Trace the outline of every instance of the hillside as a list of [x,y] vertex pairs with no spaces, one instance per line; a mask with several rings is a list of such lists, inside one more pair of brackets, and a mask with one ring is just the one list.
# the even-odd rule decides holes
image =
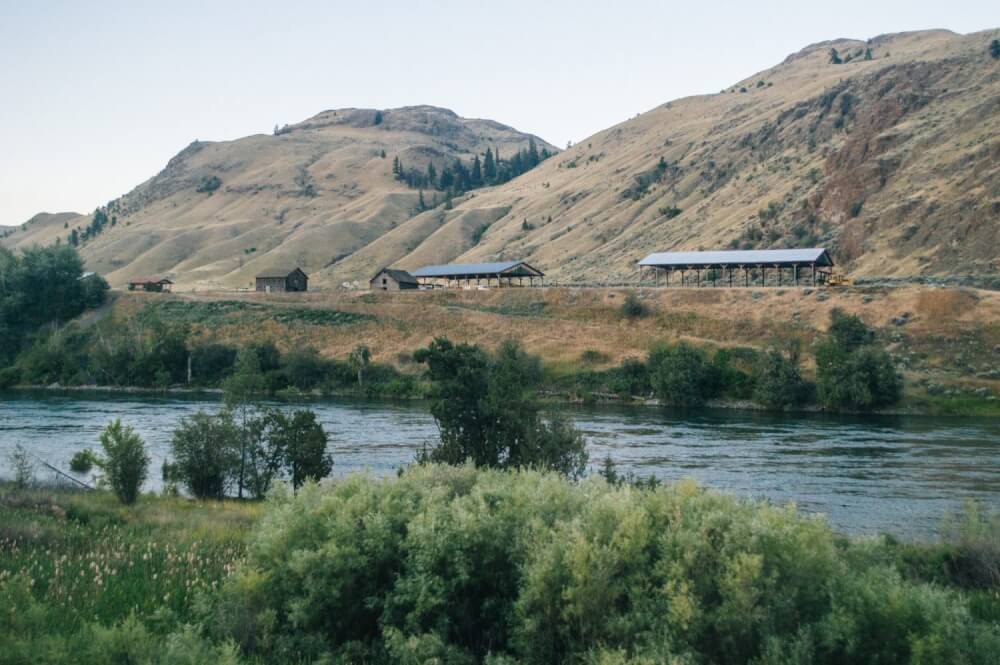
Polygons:
[[[942,30],[881,36],[868,41],[840,40],[809,46],[774,67],[742,80],[720,93],[676,100],[588,138],[525,176],[459,207],[463,211],[511,204],[511,212],[485,234],[481,244],[457,259],[524,256],[562,282],[633,279],[635,262],[651,250],[827,245],[855,275],[899,275],[1000,272],[1000,61],[990,57],[988,47],[997,30],[962,36]],[[832,65],[830,50],[835,48],[845,63]]]
[[[336,262],[361,250],[414,215],[419,203],[420,192],[393,178],[392,167],[397,156],[407,169],[425,170],[430,162],[440,170],[460,158],[466,166],[489,148],[508,158],[534,141],[538,151],[558,152],[554,145],[490,120],[466,120],[445,109],[423,106],[388,110],[346,109],[326,111],[300,123],[277,129],[274,135],[257,135],[226,142],[195,141],[174,157],[160,173],[104,207],[107,220],[101,231],[80,245],[89,269],[105,274],[112,285],[121,285],[134,276],[167,275],[181,288],[250,287],[255,274],[278,267],[300,265],[320,283],[340,278],[330,269]],[[68,240],[72,229],[85,230],[94,217],[81,218],[64,228],[66,220],[37,215],[4,243],[17,246]],[[452,213],[449,220],[471,230],[506,213],[505,207]],[[432,206],[436,195],[443,207],[444,194],[427,191],[425,203]]]
[[[226,143],[194,143],[174,158],[162,172],[119,200],[118,224],[83,245],[88,268],[107,273],[113,285],[140,274],[167,274],[183,288],[247,287],[255,273],[279,265],[301,264],[320,288],[366,278],[388,263],[411,269],[430,262],[525,258],[559,283],[632,281],[636,261],[651,250],[828,245],[840,265],[856,275],[1000,274],[1000,60],[990,57],[988,45],[1000,32],[993,30],[967,35],[930,31],[885,35],[866,41],[841,39],[810,46],[720,92],[672,101],[592,136],[504,185],[476,190],[446,205],[416,215],[417,192],[391,177],[393,156],[420,168],[459,156],[467,161],[491,145],[507,155],[524,146],[529,137],[494,122],[462,119],[443,109],[416,107],[387,111],[377,126],[374,110],[328,111],[273,136],[253,136]],[[220,179],[215,193],[198,192],[212,175]],[[841,64],[831,63],[831,49],[836,49]]]
[[33,244],[46,245],[53,243],[58,238],[65,239],[69,232],[69,228],[86,221],[86,216],[74,212],[54,213],[41,212],[35,215],[25,223],[15,227],[0,226],[0,240],[6,239],[5,245],[12,246],[29,246]]

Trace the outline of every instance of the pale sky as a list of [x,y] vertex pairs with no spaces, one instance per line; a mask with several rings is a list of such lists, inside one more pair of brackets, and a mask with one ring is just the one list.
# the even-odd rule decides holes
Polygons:
[[489,118],[538,135],[561,147],[674,98],[713,92],[772,65],[810,43],[841,37],[866,38],[889,32],[943,27],[963,34],[998,27],[1000,15],[995,1],[840,0],[825,2],[669,2],[661,0],[440,2],[295,1],[189,2],[0,0],[0,225],[20,224],[36,212],[91,211],[158,172],[168,159],[193,140],[222,140],[271,131],[274,125],[300,121],[325,109],[351,106],[381,108],[427,103],[450,108],[463,116]]

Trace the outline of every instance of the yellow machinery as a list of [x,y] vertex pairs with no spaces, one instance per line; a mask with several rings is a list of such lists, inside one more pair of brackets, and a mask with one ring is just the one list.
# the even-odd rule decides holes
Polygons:
[[834,287],[846,287],[853,286],[853,280],[843,273],[837,272],[833,272],[826,278],[826,285]]

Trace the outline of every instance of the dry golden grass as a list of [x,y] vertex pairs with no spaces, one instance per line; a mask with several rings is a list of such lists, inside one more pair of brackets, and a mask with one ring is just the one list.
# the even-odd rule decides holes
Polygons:
[[[345,357],[359,342],[370,346],[375,360],[414,370],[414,365],[399,361],[437,336],[473,343],[492,349],[507,339],[518,339],[529,352],[537,354],[550,364],[568,367],[580,366],[583,352],[594,351],[602,357],[588,367],[606,367],[631,357],[643,357],[657,342],[683,340],[715,347],[764,347],[780,336],[801,339],[808,367],[810,345],[825,331],[834,307],[855,314],[890,337],[902,335],[892,348],[901,352],[911,348],[919,352],[918,365],[906,369],[914,379],[930,374],[955,378],[957,365],[947,341],[956,337],[955,317],[926,314],[927,303],[948,303],[948,312],[961,311],[962,329],[971,337],[962,344],[979,363],[985,363],[1000,342],[1000,294],[991,291],[962,292],[911,287],[891,290],[827,289],[807,291],[793,288],[741,289],[690,289],[668,288],[634,290],[650,312],[646,317],[631,320],[621,315],[621,304],[629,290],[583,288],[505,289],[478,291],[306,293],[287,296],[257,294],[207,293],[158,296],[197,301],[238,299],[281,306],[327,309],[372,315],[376,319],[343,326],[287,325],[265,318],[250,326],[241,323],[200,329],[204,336],[237,343],[270,338],[283,350],[312,346],[328,357]],[[154,296],[125,294],[116,305],[118,315],[134,311]],[[890,320],[905,313],[915,314],[904,327],[895,327]]]

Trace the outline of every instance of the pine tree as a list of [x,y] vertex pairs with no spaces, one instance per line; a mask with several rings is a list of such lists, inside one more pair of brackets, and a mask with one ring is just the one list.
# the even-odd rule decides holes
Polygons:
[[478,154],[474,158],[470,178],[470,183],[472,187],[478,187],[482,185],[482,172],[481,165]]
[[421,213],[427,209],[424,198],[423,191],[422,189],[419,191],[418,208]]
[[540,160],[538,150],[533,138],[530,138],[527,156],[527,169],[533,168],[539,164]]
[[436,170],[432,162],[429,161],[427,169],[427,177],[428,185],[432,187],[437,187],[437,175]]
[[862,58],[866,61],[869,61],[873,59],[872,49],[869,46],[865,51],[864,58]]
[[71,246],[76,247],[78,246],[80,241],[79,236],[77,229],[73,229],[70,234],[68,241]]
[[1000,59],[1000,39],[993,39],[990,46],[990,50],[991,56],[995,59]]
[[494,182],[496,178],[496,166],[494,160],[493,154],[490,148],[488,147],[484,157],[483,168],[483,174],[486,181],[490,183]]
[[836,48],[831,48],[829,53],[830,57],[829,62],[836,65],[842,64],[842,60]]
[[392,174],[398,178],[400,171],[400,164],[398,156],[394,156],[392,167]]

